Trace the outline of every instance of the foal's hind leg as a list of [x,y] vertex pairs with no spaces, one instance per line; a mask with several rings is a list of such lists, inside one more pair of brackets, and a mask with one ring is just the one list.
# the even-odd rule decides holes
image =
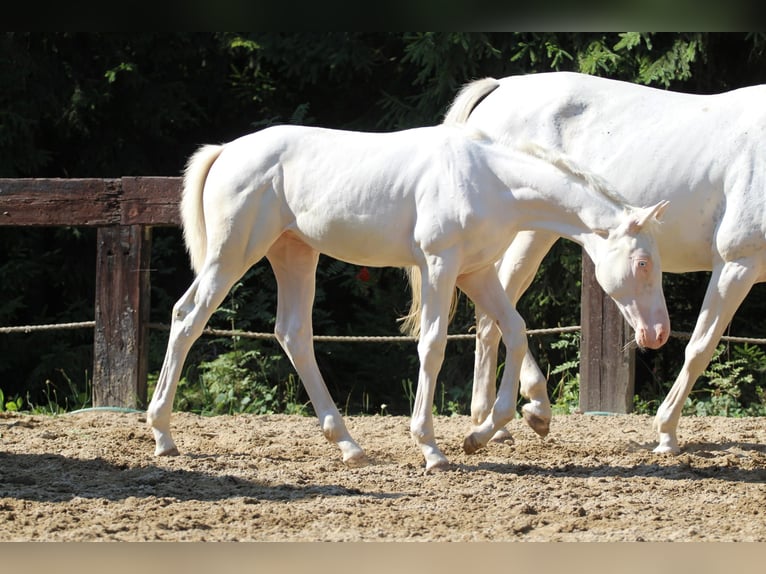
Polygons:
[[312,312],[315,290],[315,274],[319,253],[293,236],[285,234],[273,245],[267,255],[275,274],[278,286],[278,299],[275,335],[298,373],[310,399],[325,437],[340,448],[345,464],[352,467],[364,466],[369,462],[364,451],[351,437],[320,373],[315,357],[313,343]]
[[155,455],[175,455],[179,452],[170,433],[170,421],[173,403],[177,385],[186,356],[193,343],[201,334],[209,318],[225,297],[231,287],[241,274],[233,269],[226,270],[216,265],[206,265],[189,288],[173,308],[172,321],[166,354],[155,390],[147,411],[147,420],[152,429],[156,444]]

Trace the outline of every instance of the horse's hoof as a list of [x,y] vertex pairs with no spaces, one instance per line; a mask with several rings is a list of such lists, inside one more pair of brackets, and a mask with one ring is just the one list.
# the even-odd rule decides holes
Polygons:
[[356,453],[343,460],[344,464],[349,468],[361,468],[366,466],[370,464],[370,460],[364,451]]
[[503,428],[496,432],[490,441],[494,443],[513,445],[515,441],[510,433],[507,429]]
[[523,417],[525,421],[541,438],[545,438],[549,434],[550,426],[550,420],[547,420],[533,413],[523,410],[522,411]]
[[481,449],[484,445],[479,441],[475,435],[475,433],[471,433],[465,437],[463,444],[464,453],[469,455],[474,453]]

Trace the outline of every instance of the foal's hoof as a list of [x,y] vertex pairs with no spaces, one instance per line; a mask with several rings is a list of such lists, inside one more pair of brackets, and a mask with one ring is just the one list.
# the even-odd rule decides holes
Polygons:
[[681,450],[679,445],[677,439],[666,436],[661,435],[658,446],[653,449],[653,452],[657,454],[670,454],[675,455],[679,454]]
[[426,475],[431,474],[439,473],[447,471],[451,469],[451,463],[447,459],[443,459],[430,465],[426,464],[425,473]]
[[545,438],[549,434],[550,426],[550,420],[545,419],[535,414],[522,409],[523,417],[525,421],[541,438]]
[[463,444],[463,449],[465,454],[473,454],[479,450],[484,446],[477,438],[473,432],[465,437]]
[[174,446],[169,448],[163,449],[159,449],[155,450],[155,456],[179,456],[179,450]]

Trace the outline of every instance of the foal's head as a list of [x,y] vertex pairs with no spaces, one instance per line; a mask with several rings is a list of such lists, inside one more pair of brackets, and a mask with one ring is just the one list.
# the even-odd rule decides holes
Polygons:
[[661,202],[654,206],[645,208],[632,208],[626,212],[624,221],[617,227],[608,232],[598,232],[603,239],[595,252],[594,262],[597,281],[608,295],[617,303],[618,307],[635,332],[635,341],[640,347],[655,349],[660,347],[669,339],[670,323],[662,289],[662,278],[659,254],[653,231],[669,202]]

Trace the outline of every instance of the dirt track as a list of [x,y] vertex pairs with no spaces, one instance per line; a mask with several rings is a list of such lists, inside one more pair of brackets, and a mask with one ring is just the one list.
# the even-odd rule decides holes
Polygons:
[[53,417],[0,413],[0,541],[188,540],[193,541],[699,541],[766,541],[766,419],[683,418],[680,429],[683,453],[678,456],[652,454],[655,438],[649,416],[555,416],[550,436],[542,441],[518,419],[511,427],[516,444],[494,444],[470,457],[459,449],[469,424],[467,417],[435,418],[436,438],[453,463],[453,470],[426,476],[405,417],[348,417],[348,427],[375,463],[362,469],[345,469],[336,448],[325,441],[314,418],[291,416],[240,416],[207,418],[183,413],[173,414],[174,435],[183,455],[169,458],[154,458],[152,437],[141,414],[96,411]]

